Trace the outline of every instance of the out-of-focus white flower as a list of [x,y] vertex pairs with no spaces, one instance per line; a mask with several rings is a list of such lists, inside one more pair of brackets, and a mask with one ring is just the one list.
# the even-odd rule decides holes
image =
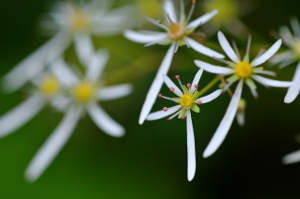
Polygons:
[[116,137],[120,137],[124,135],[125,129],[111,118],[97,103],[97,101],[103,101],[117,99],[132,93],[132,86],[129,84],[125,84],[113,86],[100,86],[98,81],[107,62],[109,55],[107,51],[103,49],[101,49],[93,55],[90,63],[87,67],[87,72],[85,78],[81,79],[71,71],[69,66],[62,60],[56,61],[51,68],[56,77],[61,81],[64,88],[69,91],[67,107],[65,110],[65,116],[63,120],[51,135],[35,156],[26,171],[25,176],[30,181],[35,181],[49,165],[59,152],[70,137],[78,121],[86,111],[88,113],[97,126],[109,135]]
[[233,95],[231,101],[223,118],[212,139],[207,147],[204,152],[203,156],[207,157],[213,154],[219,147],[225,138],[236,114],[241,97],[242,92],[243,84],[246,83],[250,89],[254,97],[258,97],[258,94],[256,90],[256,86],[253,80],[254,80],[263,85],[269,87],[287,87],[291,86],[291,82],[273,80],[260,76],[260,74],[265,75],[275,75],[275,73],[268,71],[263,70],[263,67],[257,67],[265,62],[273,56],[281,46],[282,41],[278,40],[270,49],[263,53],[259,53],[257,57],[249,63],[249,53],[251,41],[251,37],[249,37],[246,54],[242,60],[234,42],[234,51],[222,32],[219,32],[218,35],[219,42],[222,47],[224,51],[227,55],[232,61],[220,60],[221,61],[230,67],[225,67],[212,65],[202,61],[195,60],[195,64],[200,68],[204,69],[205,71],[223,76],[231,75],[227,80],[228,84],[224,87],[224,91],[231,86],[235,82],[239,82]]
[[240,126],[244,126],[245,122],[245,116],[246,104],[246,100],[242,98],[241,98],[239,103],[238,106],[236,117],[237,122]]
[[173,101],[179,105],[168,108],[164,107],[162,111],[155,112],[148,115],[147,120],[155,120],[160,119],[164,117],[171,116],[167,120],[172,119],[177,116],[181,119],[186,119],[187,133],[187,154],[188,160],[187,173],[187,177],[190,182],[194,177],[196,169],[196,163],[195,146],[194,133],[191,114],[191,110],[197,113],[201,112],[198,106],[199,105],[210,102],[216,98],[222,93],[221,89],[217,90],[209,95],[204,97],[200,97],[200,92],[197,91],[199,81],[203,72],[203,69],[200,69],[195,76],[192,84],[188,83],[187,86],[183,85],[182,84],[178,75],[176,77],[180,84],[181,90],[165,75],[163,77],[165,84],[169,87],[170,91],[177,95],[179,98],[172,98],[166,97],[160,94],[159,93],[159,97],[162,98]]
[[167,74],[171,64],[173,57],[173,55],[177,50],[179,46],[187,45],[187,46],[192,48],[198,52],[208,56],[211,56],[220,58],[224,58],[223,55],[208,48],[192,39],[190,36],[199,26],[207,22],[214,16],[219,12],[214,10],[190,22],[191,17],[194,10],[195,4],[194,0],[191,10],[186,18],[184,4],[181,0],[181,7],[179,19],[176,15],[176,11],[172,0],[165,0],[163,3],[163,8],[165,13],[166,19],[165,24],[150,18],[145,18],[151,23],[152,23],[165,31],[166,32],[148,31],[143,31],[137,32],[132,30],[128,30],[124,32],[124,36],[130,40],[138,43],[142,43],[147,44],[144,46],[148,46],[156,44],[166,45],[171,44],[171,45],[163,61],[149,90],[141,112],[139,120],[139,124],[143,124],[144,121],[151,110],[154,103],[155,99],[161,88],[163,84],[163,75]]
[[271,63],[275,64],[279,64],[279,68],[283,68],[294,63],[294,62],[298,62],[294,76],[292,81],[293,85],[289,88],[284,100],[285,103],[290,103],[294,101],[299,94],[300,90],[300,28],[298,20],[295,18],[291,18],[291,26],[293,31],[293,35],[287,26],[282,26],[279,30],[279,35],[283,40],[284,45],[291,49],[286,51],[287,52],[280,53],[274,56],[270,61]]
[[87,65],[94,52],[90,36],[91,34],[99,36],[108,36],[119,33],[129,26],[132,21],[133,8],[130,6],[109,11],[112,1],[106,0],[93,0],[87,2],[82,1],[79,3],[63,2],[59,2],[54,6],[52,11],[42,25],[46,29],[50,32],[55,34],[53,38],[37,50],[22,61],[9,72],[2,80],[2,88],[8,92],[13,92],[21,87],[39,73],[46,65],[50,64],[61,56],[65,50],[71,43],[74,39],[76,51],[81,51],[80,55],[85,55],[79,57],[83,63]]

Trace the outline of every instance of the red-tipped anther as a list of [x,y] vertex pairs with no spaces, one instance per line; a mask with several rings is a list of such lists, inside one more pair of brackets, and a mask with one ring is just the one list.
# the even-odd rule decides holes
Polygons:
[[199,87],[198,85],[194,85],[194,86],[197,90]]
[[186,116],[182,116],[183,117],[179,118],[183,120],[186,119]]
[[175,76],[176,79],[180,79],[180,76],[178,75]]
[[168,122],[171,120],[168,118],[165,120]]
[[196,0],[193,0],[192,3],[196,3]]
[[164,107],[163,110],[163,111],[167,112],[165,111],[168,111],[168,108],[166,107]]
[[172,92],[174,92],[175,88],[171,87],[170,90]]
[[187,85],[188,88],[191,88],[191,84],[189,82]]
[[158,98],[162,98],[162,94],[160,94],[159,93]]
[[198,104],[201,105],[202,103],[202,101],[200,100],[198,100]]

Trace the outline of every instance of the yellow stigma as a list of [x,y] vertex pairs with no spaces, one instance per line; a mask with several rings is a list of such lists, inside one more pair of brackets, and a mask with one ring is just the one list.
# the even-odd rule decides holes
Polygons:
[[187,94],[185,94],[181,97],[180,102],[180,103],[183,108],[187,107],[191,107],[192,106],[194,102],[193,97]]
[[252,68],[250,64],[247,62],[239,62],[241,63],[237,64],[236,68],[236,72],[237,74],[240,78],[244,78],[244,79],[249,77],[250,75],[251,77],[252,72]]
[[93,98],[94,96],[95,91],[94,87],[91,83],[84,81],[83,81],[76,86],[73,91],[73,94],[77,101],[82,102],[87,102]]
[[52,76],[51,76],[44,78],[40,87],[41,92],[46,96],[48,97],[52,96],[58,92],[59,88],[59,84],[56,78]]
[[87,15],[78,9],[77,9],[72,19],[72,28],[74,31],[78,31],[85,30],[88,28],[89,24],[89,20]]

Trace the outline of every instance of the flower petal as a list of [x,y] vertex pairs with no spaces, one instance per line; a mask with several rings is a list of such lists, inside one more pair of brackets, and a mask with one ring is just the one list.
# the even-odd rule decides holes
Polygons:
[[165,33],[158,32],[149,34],[149,33],[133,31],[134,30],[127,30],[125,31],[124,32],[124,36],[128,39],[132,41],[137,43],[141,43],[145,44],[154,42],[156,40],[158,44],[161,41],[165,40],[166,36],[169,36]]
[[177,96],[181,97],[183,94],[181,90],[173,83],[167,75],[163,75],[163,79],[165,83],[168,87],[168,88],[172,89],[170,88],[174,88],[174,91],[173,91]]
[[86,79],[93,83],[96,83],[99,79],[108,61],[109,57],[109,52],[105,49],[99,49],[92,57],[92,59],[89,65],[88,66],[87,75]]
[[195,142],[194,133],[192,121],[191,112],[189,111],[187,111],[187,116],[186,120],[187,124],[187,155],[188,159],[187,170],[187,176],[189,181],[190,181],[194,178],[196,170],[196,159]]
[[26,170],[25,175],[27,179],[28,180],[32,182],[38,179],[39,177],[45,170],[50,164],[60,151],[68,140],[72,133],[81,115],[83,109],[71,108],[67,113],[63,120],[50,136],[45,143],[39,150],[34,157]]
[[16,107],[12,110],[4,115],[0,118],[0,137],[3,137],[8,135],[19,128],[31,119],[45,106],[46,102],[46,100],[38,93],[36,93],[24,102]]
[[291,87],[289,88],[284,100],[285,103],[290,103],[294,101],[299,94],[300,88],[300,63],[299,61],[293,78],[292,83],[293,83]]
[[119,124],[112,119],[101,107],[94,103],[90,103],[87,108],[90,115],[93,120],[97,126],[107,134],[114,137],[122,137],[125,133],[125,129]]
[[166,117],[174,113],[180,109],[181,107],[181,105],[178,105],[168,108],[168,110],[166,111],[163,110],[151,113],[150,113],[146,119],[147,120],[149,121],[156,120]]
[[219,42],[222,48],[229,58],[233,61],[238,64],[240,61],[234,51],[230,45],[228,41],[224,35],[220,30],[218,33],[218,36]]
[[293,82],[283,81],[274,80],[266,78],[256,75],[252,75],[252,78],[258,82],[265,86],[275,87],[286,88],[291,86]]
[[270,63],[275,65],[276,64],[280,63],[281,62],[290,60],[293,56],[293,52],[291,51],[285,51],[287,52],[279,53],[275,55],[270,59]]
[[133,90],[133,86],[130,84],[119,84],[121,85],[110,86],[106,86],[99,89],[97,93],[97,98],[101,101],[111,100],[121,98],[130,94]]
[[143,105],[140,115],[139,119],[139,123],[140,125],[144,123],[145,120],[152,108],[153,104],[154,104],[156,99],[163,84],[163,74],[167,74],[167,73],[169,69],[173,58],[175,47],[175,42],[173,42],[168,51],[164,59],[161,64],[159,69],[153,82],[147,94],[146,99]]
[[300,150],[293,152],[286,155],[282,158],[282,162],[285,164],[290,164],[298,162],[300,162]]
[[222,66],[218,66],[212,65],[208,63],[198,60],[195,60],[194,62],[198,67],[203,69],[208,72],[216,74],[224,75],[228,75],[234,73],[235,71],[233,69],[224,67]]
[[[163,4],[163,7],[166,15],[169,15],[170,19],[171,17],[172,22],[177,23],[176,11],[172,0],[165,0]],[[167,17],[167,21],[169,21],[168,19]]]
[[230,128],[237,111],[242,92],[243,82],[241,79],[236,89],[225,114],[213,137],[204,152],[203,155],[205,158],[210,156],[217,150],[224,140]]
[[282,41],[280,38],[272,47],[260,56],[256,58],[251,62],[251,66],[254,67],[262,64],[272,57],[278,50],[280,47],[282,43]]
[[193,92],[197,90],[197,88],[195,86],[199,84],[200,79],[203,73],[203,69],[199,69],[195,76],[193,81],[192,84],[191,91]]
[[199,26],[205,24],[207,22],[213,17],[217,14],[218,14],[218,10],[216,9],[212,11],[208,13],[207,13],[204,15],[198,18],[191,22],[187,25],[186,30],[191,30],[195,29]]
[[202,97],[196,100],[200,100],[202,104],[207,103],[211,101],[212,101],[218,97],[223,93],[223,89],[219,89],[210,94],[206,96]]
[[90,63],[95,51],[91,37],[88,33],[80,33],[75,35],[75,41],[74,43],[76,52],[79,59],[83,65],[87,67]]
[[225,58],[225,56],[205,46],[188,37],[185,37],[185,41],[189,44],[189,46],[195,50],[196,51],[207,56],[212,57],[221,58]]
[[79,81],[78,77],[74,74],[74,73],[64,61],[65,60],[59,59],[55,62],[54,62],[50,68],[53,73],[57,79],[58,79],[60,83],[64,85],[64,86],[71,87],[77,84]]

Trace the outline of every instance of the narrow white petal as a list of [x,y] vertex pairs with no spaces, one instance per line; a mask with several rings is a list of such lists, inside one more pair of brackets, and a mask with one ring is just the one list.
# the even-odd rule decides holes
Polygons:
[[47,57],[50,52],[55,49],[55,47],[65,40],[65,35],[62,34],[58,34],[45,44],[37,50],[23,60],[12,69],[9,73],[4,76],[1,82],[4,91],[9,92],[13,92],[21,87],[29,81],[41,71],[43,70],[46,65]]
[[87,77],[85,78],[91,82],[96,83],[99,79],[108,61],[109,57],[109,53],[108,51],[104,49],[99,49],[92,57],[92,59],[89,65],[88,66],[87,73]]
[[[165,13],[165,14],[169,15],[169,16],[174,23],[177,23],[176,11],[172,0],[165,0],[164,4],[163,2],[163,6]],[[168,18],[167,19],[168,21]]]
[[174,88],[174,92],[177,96],[181,97],[183,94],[181,90],[172,82],[168,76],[164,75],[163,74],[163,79],[165,83],[168,87],[168,88],[172,89],[170,88]]
[[45,143],[39,150],[29,165],[25,173],[26,178],[30,181],[32,182],[38,179],[39,177],[46,169],[54,159],[61,150],[71,135],[79,119],[82,112],[82,109],[71,108],[67,113],[63,120],[50,136]]
[[186,28],[187,30],[191,30],[195,29],[199,26],[205,24],[207,22],[218,13],[218,10],[214,10],[210,12],[205,14],[205,15],[202,16],[189,23]]
[[293,152],[286,155],[282,158],[282,162],[285,164],[290,164],[300,162],[300,150]]
[[241,96],[243,84],[243,80],[241,80],[238,85],[236,89],[225,114],[213,137],[204,152],[203,155],[205,158],[210,156],[217,150],[224,140],[230,128],[233,121],[234,117],[236,114]]
[[99,89],[97,93],[97,98],[101,101],[111,100],[121,98],[130,94],[133,90],[133,86],[130,84],[119,84],[121,85],[110,86],[106,86]]
[[225,58],[225,56],[205,46],[188,37],[186,37],[184,38],[190,47],[196,51],[207,56],[212,57],[221,58]]
[[156,120],[166,117],[174,113],[180,109],[181,107],[181,105],[178,105],[168,108],[168,110],[166,111],[163,110],[151,113],[150,113],[146,119],[147,120],[149,121]]
[[192,81],[192,86],[191,91],[193,91],[194,92],[197,88],[196,89],[195,85],[198,85],[201,77],[203,73],[203,69],[199,69],[194,78],[193,83]]
[[234,51],[230,45],[228,41],[224,35],[220,30],[218,33],[218,36],[219,42],[222,48],[229,58],[233,61],[238,64],[240,61]]
[[265,75],[274,76],[274,77],[278,75],[274,72],[272,71],[262,70],[264,71],[255,71],[255,74],[261,74]]
[[235,72],[233,69],[224,67],[222,66],[218,66],[212,65],[208,63],[198,60],[195,60],[194,62],[198,67],[203,69],[208,72],[216,74],[225,75],[231,74]]
[[36,93],[24,102],[19,105],[9,112],[4,115],[0,118],[0,137],[3,137],[8,135],[19,128],[31,119],[45,106],[46,102],[46,100],[38,93]]
[[279,35],[283,40],[285,44],[286,45],[292,47],[294,46],[296,41],[295,40],[291,32],[290,33],[290,29],[286,26],[283,26],[279,28]]
[[258,82],[265,86],[276,87],[286,88],[291,86],[293,82],[283,81],[274,80],[266,78],[256,75],[252,75],[252,78]]
[[140,125],[143,124],[146,118],[150,112],[155,101],[163,84],[163,74],[167,74],[171,64],[173,58],[175,47],[175,43],[173,42],[160,66],[160,67],[152,84],[147,94],[146,99],[143,105],[140,115],[139,119],[139,123]]
[[188,109],[187,113],[187,117],[186,119],[187,125],[187,158],[188,156],[187,165],[187,177],[190,182],[193,178],[194,178],[196,170],[196,159],[195,142],[194,133],[192,121],[191,113]]
[[60,83],[65,86],[70,87],[71,87],[77,84],[79,81],[78,77],[74,73],[65,62],[64,60],[60,59],[58,59],[58,60],[54,62],[50,68],[53,73]]
[[280,47],[282,43],[282,41],[280,38],[272,47],[260,56],[255,59],[251,62],[251,66],[254,67],[262,64],[272,57],[278,50]]
[[84,66],[89,66],[90,62],[95,51],[91,37],[88,33],[80,33],[75,35],[75,44],[74,42],[76,52],[79,59]]
[[292,29],[294,33],[295,38],[296,37],[299,37],[300,35],[300,28],[298,19],[296,17],[292,17],[290,21],[291,23]]
[[158,32],[149,34],[149,33],[133,31],[134,30],[127,30],[125,31],[124,32],[124,36],[128,39],[134,42],[139,43],[145,44],[155,42],[153,41],[157,41],[157,43],[161,42],[161,41],[165,40],[166,36],[167,37],[169,36],[165,33]]
[[223,89],[219,89],[210,94],[206,96],[202,97],[196,100],[200,100],[202,104],[207,103],[212,101],[218,97],[223,93]]
[[107,134],[114,137],[122,137],[125,133],[125,129],[119,124],[110,117],[101,107],[94,103],[92,103],[87,107],[88,109],[88,111],[91,117],[97,126]]
[[298,62],[298,63],[292,82],[292,86],[289,88],[284,100],[285,103],[290,103],[294,101],[299,94],[300,88],[300,62]]

